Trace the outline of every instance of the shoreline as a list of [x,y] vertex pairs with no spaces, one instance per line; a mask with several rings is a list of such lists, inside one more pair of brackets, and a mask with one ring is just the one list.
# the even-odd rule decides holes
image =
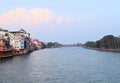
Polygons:
[[[0,59],[5,59],[5,58],[14,57],[14,56],[22,56],[22,55],[28,54],[34,51],[27,51],[27,52],[23,52],[21,53],[21,52],[19,52],[17,53],[17,52],[11,52],[11,53],[8,53],[8,52],[2,52],[0,53]],[[120,49],[104,49],[104,48],[92,48],[92,47],[81,46],[82,48],[85,48],[85,49],[96,50],[96,51],[115,52],[115,53],[120,53]],[[35,51],[35,50],[34,50]],[[8,54],[7,54],[8,53]]]
[[18,52],[14,52],[10,51],[12,52],[1,52],[0,55],[0,59],[3,59],[12,57],[16,56],[20,56],[31,53],[32,52],[34,51],[22,52],[21,54],[20,52],[16,53]]
[[120,53],[120,49],[108,49],[100,48],[96,48],[86,47],[82,47],[84,48],[94,50],[100,51],[113,52]]

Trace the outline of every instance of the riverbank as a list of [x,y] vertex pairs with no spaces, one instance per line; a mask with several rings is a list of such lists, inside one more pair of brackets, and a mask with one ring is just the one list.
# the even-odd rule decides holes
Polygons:
[[111,49],[99,48],[95,48],[83,46],[83,48],[94,50],[102,51],[111,52],[115,52],[120,53],[120,49]]
[[34,51],[25,51],[19,52],[15,51],[17,52],[11,51],[7,51],[9,52],[0,52],[0,59],[12,57],[17,56],[28,54]]

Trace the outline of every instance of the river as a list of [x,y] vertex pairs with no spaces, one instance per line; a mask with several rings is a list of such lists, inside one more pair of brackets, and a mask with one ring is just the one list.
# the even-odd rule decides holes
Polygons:
[[54,49],[47,49],[35,51],[27,55],[17,56],[4,59],[1,59],[0,62],[0,83],[120,83],[120,53],[118,53],[99,51],[81,48],[56,48]]

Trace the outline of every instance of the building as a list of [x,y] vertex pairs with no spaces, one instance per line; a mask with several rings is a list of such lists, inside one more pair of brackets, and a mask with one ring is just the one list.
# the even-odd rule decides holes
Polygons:
[[0,52],[9,51],[13,50],[12,49],[10,45],[9,37],[10,39],[9,34],[8,30],[5,30],[0,28]]
[[15,33],[9,33],[10,37],[10,47],[11,45],[13,49],[17,51],[22,50],[24,50],[24,46],[25,48],[24,43],[24,36],[16,32],[17,33],[13,32]]
[[7,45],[8,47],[9,45],[9,34],[8,30],[5,30],[0,28],[0,38],[3,38]]
[[9,36],[10,34],[10,44],[13,48],[15,50],[19,51],[20,50],[24,50],[29,51],[30,45],[29,46],[30,40],[30,34],[28,33],[26,33],[26,31],[22,29],[18,30],[20,31],[16,31],[10,32]]
[[18,32],[22,35],[24,36],[24,49],[28,50],[29,52],[30,46],[30,34],[25,31],[24,29],[20,29]]
[[37,39],[35,39],[31,41],[33,45],[35,50],[37,49],[41,49],[42,47],[42,46]]
[[14,31],[8,32],[10,31],[6,30],[0,28],[0,51],[6,51],[10,49],[10,47],[13,51],[14,52],[19,52],[23,53],[21,52],[26,53],[29,51],[38,50],[36,49],[41,49],[42,47],[41,43],[36,39],[32,40],[30,37],[30,34],[25,31],[26,30],[21,29],[18,31]]

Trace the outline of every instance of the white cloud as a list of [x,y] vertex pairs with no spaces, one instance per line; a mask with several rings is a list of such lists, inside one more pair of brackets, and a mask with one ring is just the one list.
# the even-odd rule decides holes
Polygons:
[[65,17],[61,16],[57,16],[59,17],[56,17],[56,24],[68,23],[72,23],[77,22],[79,21],[75,20]]
[[23,26],[34,26],[42,23],[46,23],[55,22],[54,24],[59,24],[69,22],[71,22],[71,20],[66,18],[62,16],[59,16],[55,15],[55,13],[47,9],[37,8],[33,8],[29,10],[25,10],[24,8],[18,8],[15,10],[11,10],[5,13],[0,15],[0,26],[16,25]]
[[57,24],[61,24],[63,21],[64,20],[63,16],[60,16],[56,18],[56,22]]
[[21,23],[25,25],[34,25],[44,22],[42,23],[47,23],[53,20],[54,18],[54,13],[46,9],[36,8],[28,10],[28,11],[22,8],[19,8],[15,10],[11,10],[6,13],[5,13],[1,15],[0,16],[0,24],[7,25],[5,24],[15,23],[19,23],[17,24]]

